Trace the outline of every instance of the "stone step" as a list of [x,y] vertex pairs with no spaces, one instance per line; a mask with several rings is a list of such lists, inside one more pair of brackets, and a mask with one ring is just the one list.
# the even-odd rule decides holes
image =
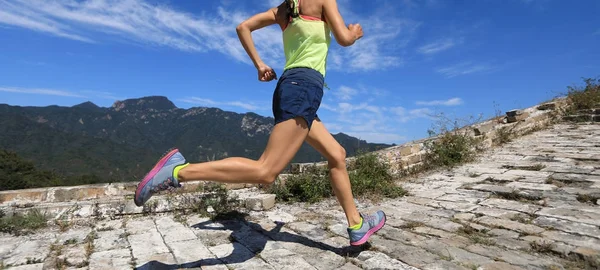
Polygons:
[[[98,184],[92,185],[70,186],[43,188],[24,189],[16,190],[0,191],[0,207],[10,205],[23,205],[35,203],[75,202],[91,200],[96,200],[106,198],[122,198],[133,195],[137,186],[137,182],[119,182],[121,183]],[[178,189],[178,192],[196,192],[207,182],[201,181],[191,181],[184,183],[182,188]],[[251,187],[256,185],[244,184],[233,184],[226,185],[228,189],[233,190]]]
[[593,115],[589,114],[577,114],[573,115],[568,115],[564,117],[564,120],[568,121],[577,122],[591,122],[593,119]]
[[[90,200],[55,202],[44,202],[6,205],[0,206],[0,209],[7,215],[12,215],[16,213],[23,214],[33,210],[37,210],[49,216],[50,219],[65,219],[69,220],[83,218],[102,218],[149,213],[159,213],[172,212],[178,210],[183,210],[196,209],[200,201],[203,197],[210,196],[210,193],[196,192],[165,192],[165,193],[153,196],[144,206],[140,207],[136,206],[133,199],[133,195],[129,195],[120,197],[107,197]],[[245,207],[250,210],[257,211],[267,210],[273,207],[275,203],[275,194],[264,194],[254,188],[248,188],[228,192],[229,199],[235,199],[240,207]]]
[[556,103],[552,102],[548,102],[550,103],[545,103],[538,106],[537,109],[540,110],[554,110],[556,107]]
[[508,123],[512,123],[522,121],[528,118],[529,117],[529,113],[528,112],[524,112],[513,116],[507,116],[507,121]]
[[578,113],[581,114],[593,114],[595,115],[600,114],[600,108],[593,108],[591,109],[586,109],[578,110]]

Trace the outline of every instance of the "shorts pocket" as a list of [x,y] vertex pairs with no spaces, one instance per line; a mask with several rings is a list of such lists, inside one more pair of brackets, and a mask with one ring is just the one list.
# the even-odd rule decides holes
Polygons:
[[281,94],[281,103],[280,105],[283,111],[293,114],[297,115],[301,114],[301,108],[306,101],[307,97],[305,82],[298,80],[289,80],[291,81],[282,82],[280,96]]

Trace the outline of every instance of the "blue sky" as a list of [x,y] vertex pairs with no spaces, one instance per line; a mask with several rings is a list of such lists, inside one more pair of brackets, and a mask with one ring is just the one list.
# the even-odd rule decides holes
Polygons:
[[[443,112],[451,117],[493,116],[496,111],[531,106],[565,92],[567,86],[581,83],[581,77],[600,77],[600,1],[592,0],[565,1],[551,0],[479,0],[461,1],[439,0],[337,0],[346,23],[362,23],[366,35],[352,47],[344,48],[332,43],[326,81],[328,85],[319,114],[332,133],[342,132],[373,142],[399,143],[425,137],[432,124],[431,114]],[[271,98],[276,82],[263,83],[256,80],[256,72],[237,39],[235,26],[253,13],[264,10],[279,1],[262,0],[233,1],[95,0],[88,1],[0,0],[0,103],[25,106],[74,105],[88,100],[107,108],[116,100],[153,95],[166,96],[179,107],[209,106],[242,113],[250,111],[271,117]],[[276,25],[253,34],[262,58],[280,74],[283,63],[281,33]]]

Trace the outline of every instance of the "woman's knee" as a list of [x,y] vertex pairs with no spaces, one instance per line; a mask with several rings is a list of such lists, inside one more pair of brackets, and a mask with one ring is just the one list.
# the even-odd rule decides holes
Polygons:
[[331,157],[328,161],[329,167],[332,168],[343,166],[345,166],[346,158],[346,152],[344,148],[340,145],[338,149],[332,153],[331,152]]
[[261,184],[267,184],[265,185],[271,184],[275,181],[279,173],[280,172],[275,172],[277,171],[272,168],[270,168],[265,165],[264,165],[258,170],[260,171],[259,176],[258,182]]

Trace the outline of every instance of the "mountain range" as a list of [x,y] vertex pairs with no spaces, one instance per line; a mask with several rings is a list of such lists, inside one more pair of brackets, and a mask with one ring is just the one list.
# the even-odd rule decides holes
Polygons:
[[[189,162],[199,162],[237,156],[256,159],[261,155],[273,126],[273,118],[251,113],[241,114],[222,110],[218,108],[196,107],[186,109],[178,108],[164,96],[150,96],[141,98],[117,101],[110,107],[100,107],[91,102],[86,102],[70,107],[57,106],[35,107],[25,107],[0,104],[0,148],[14,152],[24,159],[32,162],[37,168],[69,177],[86,175],[97,177],[106,182],[119,181],[138,181],[165,151],[171,148],[179,148]],[[370,143],[339,132],[333,136],[346,150],[349,157],[360,151],[372,151],[392,146],[388,144],[378,144]],[[314,162],[323,160],[320,154],[305,143],[291,162]]]

